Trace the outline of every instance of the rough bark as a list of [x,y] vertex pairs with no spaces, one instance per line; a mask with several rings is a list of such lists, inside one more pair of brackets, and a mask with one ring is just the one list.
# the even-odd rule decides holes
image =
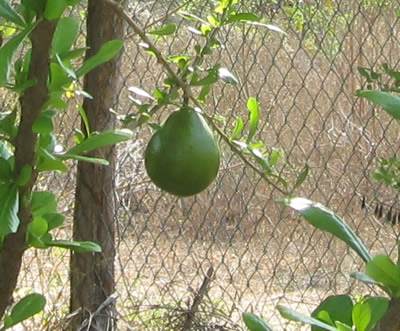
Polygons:
[[[53,34],[58,21],[52,21],[44,20],[30,33],[30,38],[32,42],[32,54],[29,72],[29,78],[36,78],[37,82],[35,85],[26,90],[24,95],[21,99],[21,118],[15,144],[15,174],[18,175],[24,165],[29,165],[33,169],[35,161],[35,152],[37,139],[37,135],[32,132],[32,126],[34,122],[39,116],[43,106],[48,99],[47,81],[49,72],[49,56]],[[4,313],[6,308],[12,301],[12,294],[16,286],[22,260],[23,254],[27,247],[25,240],[28,223],[31,221],[31,209],[30,204],[22,204],[22,198],[32,190],[36,177],[34,173],[29,183],[19,189],[20,204],[18,213],[20,224],[17,232],[9,235],[5,239],[1,250],[0,273],[0,320]]]
[[[105,159],[109,161],[109,166],[104,166],[80,162],[78,163],[73,238],[78,241],[92,241],[101,245],[103,253],[73,253],[71,257],[71,297],[70,308],[71,312],[80,311],[72,321],[71,326],[74,331],[86,318],[92,317],[89,327],[84,330],[113,330],[115,326],[115,317],[113,304],[106,306],[99,312],[97,308],[115,291],[114,269],[115,243],[113,188],[114,170],[114,147],[106,147],[93,152],[91,156]],[[113,128],[115,124],[115,118],[109,110],[115,106],[122,83],[120,69],[120,57],[117,57],[92,71],[85,78],[84,86],[86,91],[92,95],[93,99],[85,99],[83,106],[89,120],[91,131],[102,131]],[[124,24],[106,2],[96,0],[88,0],[87,34],[88,57],[96,53],[105,42],[114,39],[123,39],[124,29]],[[97,315],[91,315],[97,310]]]
[[392,298],[390,302],[389,307],[387,311],[383,317],[379,322],[374,328],[373,331],[400,331],[400,298]]

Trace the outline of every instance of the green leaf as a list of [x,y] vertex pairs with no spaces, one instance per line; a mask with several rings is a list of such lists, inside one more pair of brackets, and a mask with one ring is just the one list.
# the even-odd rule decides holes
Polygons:
[[226,83],[230,84],[235,85],[239,83],[238,79],[229,71],[225,68],[219,68],[218,71],[218,77],[223,81]]
[[245,324],[249,331],[272,331],[272,330],[264,320],[253,314],[249,312],[244,312],[243,314],[242,312],[242,317]]
[[[335,325],[330,316],[328,312],[324,310],[320,310],[322,311],[318,311],[317,314],[313,315],[312,317],[316,318],[321,321],[330,325],[335,326]],[[324,330],[318,327],[313,327],[310,329],[314,331],[317,330]]]
[[88,49],[88,47],[81,47],[83,48],[79,48],[73,49],[64,53],[60,53],[59,55],[61,60],[63,61],[67,61],[78,58],[84,55],[85,53]]
[[[68,74],[64,69],[59,63],[51,63],[50,66],[50,73],[51,71],[50,80],[50,84],[49,88],[52,93],[52,98],[56,98],[59,99],[64,91],[64,86],[69,85],[72,81],[70,77],[68,77]],[[53,94],[55,93],[54,92],[63,92],[61,93]],[[51,101],[47,102],[50,103]]]
[[64,17],[59,20],[53,37],[52,46],[52,55],[59,54],[67,53],[71,48],[74,44],[76,40],[79,33],[79,25],[78,21],[74,18],[70,17]]
[[22,0],[22,4],[27,8],[35,12],[36,14],[41,15],[44,11],[46,0]]
[[280,157],[280,153],[279,149],[273,148],[269,156],[268,162],[270,167],[271,167],[275,166],[278,161]]
[[310,168],[309,168],[308,164],[306,164],[303,171],[301,172],[297,178],[295,183],[292,189],[292,192],[303,184],[307,177],[309,173]]
[[11,233],[15,233],[17,230],[20,222],[18,216],[19,200],[18,189],[16,184],[3,183],[5,184],[0,184],[0,236],[5,236]]
[[138,96],[154,100],[154,99],[149,93],[142,89],[137,87],[132,87],[134,86],[130,87],[129,86],[128,91],[129,91],[137,95]]
[[4,18],[5,18],[6,21],[9,21],[21,27],[25,27],[26,25],[25,21],[18,14],[9,4],[10,3],[6,0],[0,0],[0,16]]
[[20,79],[23,78],[22,75],[16,75],[15,80],[15,86],[11,87],[12,90],[21,95],[22,95],[24,91],[33,86],[37,83],[37,79],[35,78],[34,78],[27,80]]
[[247,101],[247,107],[250,113],[250,128],[248,136],[246,142],[249,143],[252,139],[255,134],[256,133],[259,120],[259,106],[258,101],[254,98],[249,98]]
[[353,328],[349,326],[338,321],[335,323],[335,327],[336,326],[338,330],[343,331],[353,331]]
[[17,303],[13,308],[10,315],[5,318],[5,328],[9,328],[21,322],[38,313],[42,311],[46,303],[46,299],[42,295],[35,293],[26,296]]
[[272,175],[272,170],[269,164],[268,160],[264,155],[263,153],[258,150],[254,149],[252,150],[250,150],[253,156],[256,160],[258,164],[262,167],[266,174],[271,175]]
[[357,69],[361,76],[362,76],[367,79],[368,82],[372,82],[371,76],[369,72],[368,71],[369,69],[364,67],[358,66]]
[[60,18],[67,7],[69,3],[65,0],[47,0],[46,5],[44,12],[44,17],[48,20],[54,20]]
[[62,110],[67,108],[68,107],[68,103],[61,99],[62,95],[62,90],[58,90],[60,91],[54,92],[52,93],[50,99],[46,102],[46,106],[49,107],[51,106],[57,109],[58,109]]
[[82,123],[83,121],[84,127],[86,132],[85,132],[87,137],[90,138],[91,134],[90,131],[90,125],[89,120],[87,116],[86,111],[83,107],[82,105],[79,105],[78,109],[81,117]]
[[188,29],[188,31],[196,35],[198,35],[203,36],[203,35],[202,31],[199,30],[191,26],[189,26]]
[[200,29],[200,30],[203,35],[203,36],[207,37],[208,35],[212,30],[213,29],[212,26],[207,23],[206,24],[201,26]]
[[250,21],[245,21],[247,22],[245,23],[250,25],[264,27],[272,31],[277,32],[282,34],[287,35],[287,33],[277,26],[269,24],[266,24],[258,22]]
[[164,86],[169,87],[176,86],[177,84],[177,82],[175,78],[171,77],[167,77],[164,81],[164,83],[163,81]]
[[29,231],[28,230],[26,237],[26,241],[29,246],[40,249],[46,249],[47,247],[44,242],[49,241],[51,241],[51,236],[48,232],[43,234],[40,238],[39,238],[35,236]]
[[158,89],[159,88],[154,88],[153,92],[155,97],[156,97],[157,101],[158,104],[161,105],[166,104],[168,101],[168,96],[165,92]]
[[68,79],[72,79],[76,80],[77,78],[76,74],[73,69],[72,69],[66,65],[65,65],[57,53],[55,56],[57,60],[58,63],[62,69],[66,72]]
[[224,13],[230,9],[233,4],[235,4],[240,0],[220,0],[219,3],[214,9],[215,12],[222,15]]
[[83,154],[101,147],[113,145],[123,141],[127,141],[133,137],[132,131],[125,129],[118,129],[114,130],[106,131],[96,135],[92,135],[88,138],[84,140],[78,145],[69,150],[66,154]]
[[0,139],[0,157],[5,159],[7,160],[11,158],[12,156],[12,154],[9,147],[3,142]]
[[365,262],[370,262],[372,258],[367,248],[360,239],[347,224],[346,222],[329,209],[321,204],[302,198],[295,197],[293,198],[288,198],[277,201],[282,203],[299,212],[310,224],[316,228],[330,233],[343,241],[357,253]]
[[[39,149],[41,148],[47,151],[48,152],[52,152],[54,149],[57,143],[57,140],[54,134],[53,133],[50,133],[46,134],[42,134],[39,136],[39,140],[38,147],[38,154],[40,154],[43,152]],[[49,156],[52,157],[54,156]]]
[[208,23],[206,24],[213,26],[211,27],[216,27],[220,25],[221,23],[221,22],[216,16],[212,15],[208,15],[207,17]]
[[[385,62],[382,66],[384,70],[385,73],[391,77],[395,79],[396,83],[398,83],[400,80],[400,72],[394,70],[387,64]],[[397,86],[399,85],[395,85]]]
[[41,216],[47,221],[48,228],[48,231],[50,231],[53,229],[58,227],[63,224],[64,220],[65,220],[65,216],[61,214],[57,213],[48,213]]
[[37,151],[36,169],[40,172],[47,171],[58,171],[65,172],[69,170],[69,169],[58,156],[54,155],[45,149],[40,147]]
[[285,307],[278,305],[277,308],[282,317],[286,319],[314,326],[321,328],[324,330],[333,331],[338,331],[339,329],[329,325],[316,319],[302,314]]
[[[348,295],[336,295],[334,296],[330,296],[320,303],[318,307],[312,312],[311,317],[319,319],[318,314],[323,311],[327,312],[332,322],[338,321],[348,326],[352,326],[352,315],[353,303],[351,299]],[[324,329],[314,326],[311,331],[321,331]]]
[[389,306],[389,301],[387,298],[383,297],[368,297],[364,302],[370,306],[371,315],[371,319],[369,324],[366,330],[370,330],[379,322],[386,312]]
[[183,61],[186,63],[191,59],[191,56],[182,54],[178,54],[180,55],[172,55],[167,57],[168,61],[179,64],[182,60]]
[[244,142],[236,140],[232,140],[232,143],[236,145],[242,149],[246,149],[248,148],[248,144],[247,144]]
[[183,11],[179,11],[178,14],[184,18],[184,19],[197,21],[205,25],[209,25],[209,23],[208,22],[204,20],[200,17],[188,12]]
[[57,207],[56,199],[54,194],[49,192],[35,191],[33,192],[32,193],[32,199],[31,203],[32,213],[34,217],[44,216],[46,214],[52,213],[56,213]]
[[0,156],[0,182],[7,183],[11,182],[14,176],[12,168],[10,162],[4,158]]
[[242,118],[236,117],[235,127],[232,134],[230,139],[233,140],[235,140],[243,130],[244,126],[244,122]]
[[78,129],[74,128],[74,133],[75,131],[74,137],[74,141],[78,144],[79,144],[86,138],[84,134]]
[[42,134],[46,134],[52,132],[54,127],[53,124],[52,118],[55,114],[54,111],[46,111],[41,113],[39,117],[35,120],[32,127],[32,131],[35,133]]
[[395,296],[400,296],[400,271],[395,264],[390,258],[389,256],[383,255],[376,255],[372,260],[367,263],[366,267],[366,271],[367,275],[374,279],[376,281],[385,285],[389,287],[394,287],[395,291]]
[[74,93],[78,96],[81,96],[85,98],[92,99],[94,99],[92,98],[94,97],[87,92],[82,90],[74,89],[76,88],[72,89],[73,93]]
[[[21,4],[18,9],[18,13],[23,19],[25,23],[25,26],[27,26],[30,24],[32,24],[34,19],[37,15],[35,11],[30,9],[23,4],[24,0],[21,0]],[[41,0],[39,0],[40,3]]]
[[54,241],[45,242],[45,245],[49,247],[58,247],[72,250],[72,251],[80,253],[93,252],[102,252],[101,248],[98,244],[91,242],[66,241],[64,240],[52,240]]
[[69,83],[73,81],[71,80],[77,80],[77,78],[76,74],[72,68],[71,68],[63,62],[58,54],[55,55],[57,62],[62,69],[67,75],[66,75],[68,80],[67,82]]
[[199,86],[210,85],[218,81],[218,77],[217,73],[213,70],[211,70],[207,76],[199,80],[192,80],[190,84],[190,85],[195,86]]
[[155,30],[149,31],[149,35],[150,34],[161,36],[166,35],[170,35],[174,33],[175,33],[176,29],[176,25],[172,23],[169,23],[163,27]]
[[98,158],[89,157],[80,155],[72,154],[64,153],[66,154],[59,154],[57,155],[59,159],[65,160],[69,159],[86,162],[90,163],[103,165],[108,166],[109,164],[109,162],[107,160]]
[[88,59],[76,73],[77,77],[80,77],[86,74],[98,66],[110,60],[117,54],[120,52],[123,46],[123,41],[119,40],[113,40],[105,43],[96,54]]
[[351,273],[350,276],[351,277],[360,281],[366,284],[375,285],[384,285],[381,283],[376,281],[370,277],[365,274],[361,272],[353,272],[355,273]]
[[224,123],[226,123],[226,119],[225,117],[221,115],[215,114],[213,117],[214,120]]
[[373,90],[363,90],[355,92],[357,96],[362,97],[380,106],[391,116],[396,119],[400,119],[400,97],[390,93],[386,92],[379,91]]
[[48,225],[46,219],[42,217],[35,217],[32,222],[29,223],[28,229],[29,231],[34,237],[39,238],[48,231]]
[[4,117],[0,119],[0,131],[11,138],[14,138],[16,135],[18,130],[15,124],[16,123],[16,119],[17,111],[14,110],[9,113]]
[[366,303],[358,303],[354,306],[352,314],[353,323],[356,328],[357,331],[363,331],[367,330],[367,328],[371,320],[371,307]]
[[21,170],[16,181],[17,186],[22,186],[26,185],[30,181],[32,174],[32,168],[30,165],[26,164],[21,168]]
[[253,13],[238,13],[240,14],[231,15],[225,23],[226,24],[228,24],[234,22],[249,21],[253,21],[257,22],[260,21],[260,18],[256,15]]
[[8,81],[10,71],[12,67],[12,59],[15,52],[20,45],[26,37],[32,30],[32,28],[27,29],[16,35],[11,39],[2,47],[0,49],[0,86],[5,86]]
[[206,102],[206,98],[209,93],[210,93],[211,89],[211,85],[204,85],[201,90],[197,99],[200,103],[204,103]]

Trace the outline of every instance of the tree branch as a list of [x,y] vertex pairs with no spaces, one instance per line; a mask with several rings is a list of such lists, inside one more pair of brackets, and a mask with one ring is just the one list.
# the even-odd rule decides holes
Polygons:
[[[141,39],[148,45],[148,49],[152,51],[156,57],[159,63],[163,66],[170,76],[176,81],[178,86],[183,90],[185,97],[191,100],[196,107],[202,109],[202,106],[192,94],[190,87],[187,83],[178,76],[160,52],[146,35],[144,31],[135,23],[120,4],[113,0],[102,0],[111,5],[114,10],[121,16]],[[285,195],[289,195],[289,192],[281,188],[271,180],[265,172],[261,170],[246,158],[244,154],[240,151],[230,139],[215,123],[212,117],[204,112],[203,115],[211,126],[213,130],[217,132],[220,137],[239,158],[249,167],[265,180],[268,184],[281,193]],[[142,124],[140,121],[136,127]]]

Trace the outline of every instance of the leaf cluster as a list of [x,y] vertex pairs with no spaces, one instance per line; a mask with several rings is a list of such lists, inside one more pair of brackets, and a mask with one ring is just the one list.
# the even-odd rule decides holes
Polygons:
[[[96,243],[59,240],[53,238],[51,231],[62,225],[65,217],[57,211],[57,203],[55,193],[31,190],[41,173],[52,171],[68,171],[71,165],[68,160],[86,161],[102,165],[108,165],[106,160],[91,157],[90,153],[96,149],[131,139],[132,133],[128,130],[117,130],[102,132],[91,132],[84,110],[80,107],[80,114],[86,125],[85,134],[79,131],[75,137],[76,146],[66,149],[58,143],[54,127],[54,120],[59,113],[67,108],[69,99],[75,96],[92,97],[79,88],[81,78],[95,68],[111,59],[122,50],[123,41],[115,40],[105,43],[96,54],[82,62],[86,47],[75,48],[79,32],[79,21],[73,17],[64,16],[65,9],[77,5],[81,0],[22,0],[20,4],[13,6],[6,0],[0,0],[0,16],[3,20],[0,29],[8,32],[7,41],[0,49],[0,86],[15,94],[19,101],[25,98],[26,91],[37,84],[37,78],[32,76],[31,60],[36,49],[32,49],[31,34],[43,20],[54,21],[57,25],[52,40],[51,51],[49,55],[48,99],[42,107],[39,115],[31,125],[31,130],[38,138],[35,150],[35,165],[25,164],[17,172],[16,165],[16,140],[25,137],[19,128],[24,110],[21,103],[12,108],[0,110],[0,258],[4,241],[7,236],[20,230],[20,219],[19,212],[20,208],[29,208],[32,215],[25,234],[25,242],[20,245],[43,249],[53,247],[65,248],[80,253],[101,251],[101,247]],[[45,304],[45,299],[42,295],[34,293],[27,296],[18,302],[4,319],[1,331],[10,328],[42,310]]]
[[[366,331],[373,330],[385,318],[389,310],[391,300],[400,299],[400,255],[395,263],[389,255],[379,255],[372,257],[362,241],[347,224],[347,223],[327,207],[304,198],[292,198],[281,199],[279,202],[291,208],[299,213],[315,228],[332,234],[356,252],[365,263],[365,272],[354,272],[350,276],[368,285],[377,286],[386,293],[388,297],[372,296],[366,296],[354,302],[352,298],[347,295],[337,295],[329,297],[319,304],[310,317],[281,306],[277,306],[281,316],[289,320],[311,325],[313,331],[325,330],[336,331]],[[398,95],[400,83],[400,72],[392,69],[385,63],[383,67],[384,73],[389,79],[383,75],[371,69],[358,67],[359,72],[367,81],[367,89],[357,91],[356,95],[372,102],[383,109],[394,119],[400,119],[400,99]],[[387,159],[380,159],[378,170],[371,175],[375,180],[382,181],[388,186],[398,190],[400,181],[400,161],[395,157]],[[266,331],[271,329],[260,317],[247,313],[243,313],[243,320],[250,331]],[[398,329],[400,325],[394,325],[393,329]],[[397,245],[400,253],[400,241]]]
[[[249,24],[285,34],[282,30],[275,26],[262,23],[260,18],[256,14],[249,12],[241,12],[237,10],[238,1],[226,0],[218,2],[212,13],[205,18],[196,15],[185,11],[178,12],[178,14],[189,23],[188,31],[192,33],[197,41],[193,48],[193,52],[188,51],[181,54],[173,54],[167,57],[163,56],[155,44],[159,38],[165,38],[176,33],[177,27],[172,23],[146,32],[156,37],[154,42],[131,20],[127,18],[129,24],[142,40],[141,46],[150,54],[156,57],[166,70],[167,76],[163,82],[163,86],[155,88],[150,92],[135,86],[129,88],[131,101],[138,111],[121,117],[123,124],[131,128],[135,128],[145,123],[156,129],[160,127],[158,123],[151,122],[151,118],[159,109],[171,106],[179,108],[190,103],[201,112],[218,135],[244,162],[260,174],[279,191],[287,193],[286,188],[288,184],[276,168],[279,163],[284,163],[282,152],[278,149],[269,146],[256,138],[260,119],[260,106],[257,98],[249,97],[247,101],[248,119],[237,117],[231,132],[227,133],[218,126],[218,122],[226,124],[226,118],[217,113],[212,116],[200,110],[205,104],[214,84],[221,82],[233,85],[240,84],[240,80],[235,76],[234,68],[230,69],[224,67],[219,63],[208,64],[204,59],[216,49],[225,47],[219,37],[223,27],[233,24]],[[305,179],[308,173],[307,167],[298,178],[290,193],[297,188]],[[126,17],[122,8],[117,9]],[[247,159],[254,159],[254,164]]]

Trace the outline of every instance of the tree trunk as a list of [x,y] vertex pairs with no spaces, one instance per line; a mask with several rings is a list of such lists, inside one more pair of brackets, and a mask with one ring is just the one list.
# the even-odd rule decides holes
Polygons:
[[[47,85],[49,70],[49,55],[51,47],[52,38],[57,24],[57,20],[49,21],[43,19],[31,33],[30,37],[32,44],[32,54],[29,72],[29,78],[35,78],[38,82],[25,91],[24,95],[21,99],[21,119],[19,125],[18,134],[15,141],[15,173],[17,177],[24,165],[28,165],[33,169],[35,162],[35,155],[37,136],[32,130],[33,123],[38,118],[45,103],[48,99],[48,90]],[[0,250],[1,254],[0,265],[0,319],[2,318],[8,305],[12,303],[12,294],[16,286],[18,276],[20,271],[23,254],[27,247],[25,238],[28,224],[31,220],[31,204],[21,203],[29,196],[36,179],[35,171],[33,170],[31,179],[27,184],[19,188],[19,198],[20,202],[18,213],[20,224],[17,232],[8,235],[5,239],[3,245]]]
[[372,331],[399,331],[400,329],[400,298],[392,298],[389,304],[388,310],[387,310],[385,314],[375,327],[374,327]]
[[[101,245],[103,253],[71,253],[71,297],[70,308],[71,312],[80,311],[72,320],[71,328],[75,330],[86,320],[85,330],[115,330],[114,304],[105,305],[99,312],[99,308],[115,290],[114,267],[115,243],[113,187],[114,171],[114,147],[106,147],[89,154],[94,157],[104,158],[110,162],[109,166],[104,166],[81,162],[78,163],[75,203],[73,239],[77,241],[92,241]],[[115,125],[115,117],[108,109],[115,107],[122,82],[119,69],[120,63],[120,55],[87,74],[84,83],[85,89],[94,99],[85,99],[83,106],[88,118],[91,132],[112,129]],[[88,57],[96,53],[103,44],[110,40],[123,38],[124,28],[124,23],[104,1],[94,0],[88,0],[87,35]]]

